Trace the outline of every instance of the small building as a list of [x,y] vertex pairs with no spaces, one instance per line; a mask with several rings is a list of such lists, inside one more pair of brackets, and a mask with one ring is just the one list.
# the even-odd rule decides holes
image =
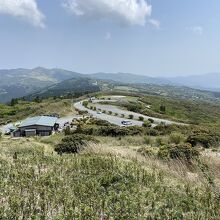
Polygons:
[[22,136],[26,136],[27,137],[39,135],[37,136],[48,136],[52,134],[52,132],[58,128],[58,126],[56,123],[58,119],[57,117],[42,116],[38,116],[36,117],[29,118],[23,121],[19,126],[17,131],[16,132],[16,137],[19,133],[21,137]]

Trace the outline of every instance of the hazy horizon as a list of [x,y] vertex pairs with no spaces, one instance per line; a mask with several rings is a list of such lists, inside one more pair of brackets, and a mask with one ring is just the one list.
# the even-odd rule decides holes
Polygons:
[[201,73],[200,73],[176,75],[172,74],[171,75],[167,74],[159,75],[149,75],[136,73],[128,72],[120,72],[122,71],[116,72],[107,72],[102,71],[92,72],[87,72],[89,73],[82,72],[75,70],[68,69],[60,67],[49,67],[41,66],[37,66],[35,67],[26,67],[28,68],[23,67],[11,68],[6,68],[0,69],[1,70],[12,70],[23,69],[27,69],[31,70],[39,68],[52,69],[60,69],[68,71],[75,72],[82,74],[88,74],[86,75],[93,74],[101,73],[110,74],[130,74],[134,75],[143,76],[159,78],[170,78],[192,76],[196,76],[214,74],[220,74],[220,72]]
[[220,6],[220,2],[216,0],[209,2],[198,0],[193,1],[189,0],[179,2],[172,0],[168,1],[154,0],[83,0],[21,0],[17,1],[11,0],[0,0],[0,23],[1,27],[0,44],[1,51],[0,58],[0,69],[29,68],[40,66],[47,68],[60,68],[87,74],[99,72],[114,73],[120,72],[157,77],[196,75],[220,72],[220,63],[218,59],[220,55],[220,47],[219,42],[220,32],[217,28],[220,23],[220,16],[217,10]]

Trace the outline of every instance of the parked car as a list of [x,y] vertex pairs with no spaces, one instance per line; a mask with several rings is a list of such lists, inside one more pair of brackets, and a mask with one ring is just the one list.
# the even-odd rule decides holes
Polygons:
[[97,114],[102,114],[102,112],[100,111],[98,111]]
[[128,125],[132,125],[132,122],[130,121],[121,121],[122,126],[123,125],[127,125],[126,126]]
[[70,126],[70,122],[65,122],[64,125],[64,127],[66,127]]
[[5,135],[10,135],[11,133],[10,129],[6,129],[4,132]]

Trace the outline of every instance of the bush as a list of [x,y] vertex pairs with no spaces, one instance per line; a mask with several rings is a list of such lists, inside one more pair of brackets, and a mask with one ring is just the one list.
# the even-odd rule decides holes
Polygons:
[[151,145],[152,143],[152,141],[150,137],[149,136],[145,136],[147,137],[144,137],[144,143],[148,145]]
[[161,113],[165,113],[166,111],[166,106],[162,105],[160,107],[160,111]]
[[162,159],[176,159],[183,160],[189,162],[194,159],[198,157],[199,155],[199,151],[194,148],[193,148],[191,144],[185,143],[183,144],[173,145],[165,146],[161,147],[158,152],[158,157]]
[[74,134],[74,135],[66,137],[62,139],[61,143],[60,143],[56,146],[54,150],[59,154],[67,153],[68,154],[74,154],[78,153],[82,150],[88,145],[88,141],[95,141],[95,139],[91,138],[91,137],[80,134]]
[[151,127],[151,123],[148,121],[143,121],[145,122],[141,125],[146,128],[150,128]]
[[151,123],[154,123],[154,120],[151,118],[150,118],[147,120]]
[[151,127],[148,131],[147,129],[147,133],[146,131],[147,135],[152,136],[158,136],[159,134],[159,133],[156,129],[152,128]]
[[194,147],[199,144],[206,148],[213,147],[217,146],[219,144],[220,140],[220,136],[219,134],[215,134],[211,132],[208,131],[196,130],[192,132],[194,133],[190,135],[189,135],[187,139],[187,142],[191,144]]
[[129,117],[129,119],[133,119],[134,117],[134,115],[130,114]]
[[76,129],[75,133],[80,133],[85,135],[89,135],[106,136],[110,136],[114,137],[127,136],[131,135],[131,136],[144,134],[143,133],[143,129],[142,128],[137,126],[123,127],[116,126],[112,125],[104,126],[91,125],[87,125],[87,126],[82,127],[80,131],[77,131]]
[[112,115],[112,111],[107,112],[111,115]]
[[157,148],[158,147],[162,146],[166,144],[165,141],[165,139],[161,137],[157,137],[155,140]]
[[88,114],[88,111],[84,110],[86,111],[82,110],[77,110],[80,115]]
[[143,147],[139,149],[138,150],[137,152],[141,154],[146,157],[147,156],[151,156],[149,157],[156,156],[157,156],[157,152],[154,148],[150,147]]
[[143,116],[139,116],[139,121],[144,121],[144,117]]
[[88,101],[84,101],[83,100],[82,105],[87,108],[89,103]]
[[184,140],[184,136],[180,133],[174,132],[175,133],[171,133],[169,137],[169,141],[170,143],[179,144]]

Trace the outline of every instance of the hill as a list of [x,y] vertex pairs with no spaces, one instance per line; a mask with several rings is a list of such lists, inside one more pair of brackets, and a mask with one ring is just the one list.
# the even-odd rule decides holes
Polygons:
[[160,78],[146,76],[133,74],[129,73],[94,73],[94,74],[87,75],[92,78],[105,80],[109,80],[117,82],[126,83],[138,83],[155,84],[160,84],[158,85],[164,84],[168,84],[170,83],[168,80]]
[[81,74],[74,72],[69,71],[60,69],[48,69],[40,67],[36,67],[38,68],[30,69],[20,69],[4,70],[0,70],[0,102],[4,103],[9,101],[13,98],[17,98],[23,96],[33,93],[41,89],[55,84],[67,79],[74,78],[78,78],[82,75]]
[[26,98],[29,99],[33,99],[37,97],[41,97],[43,98],[48,97],[61,96],[65,96],[79,94],[83,94],[87,93],[96,92],[100,91],[100,86],[99,86],[97,81],[88,78],[84,78],[80,77],[81,78],[75,78],[69,79],[53,85],[27,96]]
[[[79,88],[85,87],[88,82],[87,79],[99,80],[107,82],[107,84],[119,84],[119,83],[136,85],[134,84],[141,84],[163,86],[170,86],[171,90],[174,85],[176,88],[185,86],[197,89],[206,90],[212,90],[216,93],[213,93],[215,97],[219,97],[220,85],[219,86],[220,78],[220,74],[217,73],[201,75],[181,77],[172,77],[168,78],[162,77],[152,77],[127,73],[105,73],[83,74],[71,71],[56,68],[52,69],[48,69],[40,67],[32,69],[20,69],[4,70],[0,70],[0,102],[4,103],[9,102],[12,98],[16,98],[29,95],[35,93],[39,93],[38,91],[43,90],[41,93],[47,93],[52,95],[61,94],[53,90],[59,91],[61,86],[64,88],[67,84],[67,91],[71,92],[71,87],[76,86],[76,84],[71,85],[71,81],[67,82],[67,80],[76,79],[85,79],[87,82],[85,82],[84,86],[78,86],[77,85],[78,89],[73,89],[73,92],[79,91]],[[90,91],[90,86],[87,91]],[[60,82],[65,81],[64,84]],[[60,85],[56,85],[60,83]],[[190,92],[192,91],[190,88]]]
[[204,89],[216,91],[220,91],[220,73],[208,73],[210,74],[196,75],[188,76],[176,77],[168,78],[168,80],[174,84],[178,85],[182,85],[187,86],[194,88]]
[[163,85],[184,86],[185,86],[197,89],[216,91],[220,91],[220,73],[213,73],[200,75],[196,75],[180,77],[151,77],[142,75],[138,75],[129,73],[96,73],[89,75],[89,76],[96,79],[109,80],[110,80],[123,83],[142,84],[148,84]]

